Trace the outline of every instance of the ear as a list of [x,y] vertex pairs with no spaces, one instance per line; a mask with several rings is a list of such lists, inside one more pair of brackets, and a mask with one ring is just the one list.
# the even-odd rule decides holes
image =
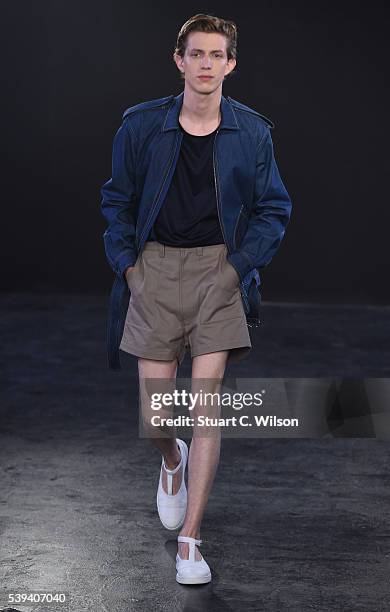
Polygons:
[[184,75],[183,62],[183,58],[175,53],[173,54],[173,58],[180,72],[182,72]]
[[228,62],[225,72],[225,76],[231,72],[235,67],[237,63],[237,62],[235,58],[231,58]]

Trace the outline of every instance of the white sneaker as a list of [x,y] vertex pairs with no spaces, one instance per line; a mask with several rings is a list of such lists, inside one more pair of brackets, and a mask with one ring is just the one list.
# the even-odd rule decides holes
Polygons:
[[178,536],[178,542],[189,542],[189,559],[182,559],[177,552],[176,559],[176,571],[177,569],[176,580],[181,584],[203,584],[211,581],[211,572],[209,566],[203,557],[200,561],[195,560],[195,545],[200,545],[202,540],[193,538],[188,536]]
[[[186,443],[180,439],[176,439],[181,455],[181,459],[178,465],[172,470],[166,468],[163,457],[160,472],[160,476],[157,494],[157,507],[159,516],[162,523],[167,529],[172,530],[179,528],[184,522],[187,506],[187,490],[185,482],[185,472],[188,456],[188,448]],[[180,488],[176,494],[172,494],[173,475],[182,467],[182,478]],[[162,474],[163,468],[167,475],[167,492],[164,491],[162,484]]]

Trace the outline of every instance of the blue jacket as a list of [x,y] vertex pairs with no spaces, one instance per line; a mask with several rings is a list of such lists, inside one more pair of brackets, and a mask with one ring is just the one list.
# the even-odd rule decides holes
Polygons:
[[[109,225],[103,235],[106,257],[115,274],[109,305],[107,331],[108,364],[111,369],[120,369],[119,346],[123,332],[130,294],[124,272],[127,267],[134,265],[151,231],[171,182],[178,158],[183,135],[179,128],[178,119],[185,92],[139,103],[124,112],[121,124],[114,137],[112,160],[112,176],[101,188],[101,211]],[[221,121],[215,136],[213,162],[217,207],[222,232],[228,252],[227,259],[235,268],[240,278],[240,289],[248,326],[258,326],[261,297],[259,269],[268,265],[279,246],[290,218],[292,203],[280,176],[275,159],[270,130],[274,127],[273,122],[253,109],[231,98],[221,95]]]

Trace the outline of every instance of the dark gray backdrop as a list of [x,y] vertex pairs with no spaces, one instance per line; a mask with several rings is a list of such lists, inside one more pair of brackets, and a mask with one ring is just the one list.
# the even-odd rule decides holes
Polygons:
[[2,11],[7,59],[4,65],[2,195],[2,290],[109,292],[113,276],[105,258],[102,236],[106,224],[100,212],[100,186],[110,177],[112,140],[124,109],[141,101],[177,93],[184,87],[171,57],[179,28],[193,13],[207,12],[236,21],[238,28],[238,51],[236,75],[226,80],[222,91],[270,117],[277,127],[272,131],[278,165],[294,206],[288,230],[278,253],[263,274],[263,300],[297,300],[383,304],[389,302],[390,290],[386,275],[389,265],[388,235],[389,209],[387,128],[388,88],[384,88],[388,56],[388,12],[384,2],[356,3],[258,1],[255,5],[226,2],[157,4],[101,0],[74,1],[42,0],[9,4]]

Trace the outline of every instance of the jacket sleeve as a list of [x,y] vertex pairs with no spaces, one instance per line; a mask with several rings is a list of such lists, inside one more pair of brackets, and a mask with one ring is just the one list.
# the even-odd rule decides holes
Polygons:
[[274,149],[270,131],[267,126],[265,134],[258,146],[256,154],[256,170],[253,206],[247,229],[239,248],[229,255],[228,259],[236,269],[242,279],[254,268],[262,268],[268,265],[280,245],[290,218],[292,207],[292,203],[280,176],[274,155]]
[[134,265],[137,257],[135,243],[136,209],[135,164],[135,137],[128,120],[124,120],[114,136],[112,155],[112,177],[101,187],[101,211],[107,222],[108,226],[103,235],[105,251],[108,262],[116,274],[122,275],[127,267]]

